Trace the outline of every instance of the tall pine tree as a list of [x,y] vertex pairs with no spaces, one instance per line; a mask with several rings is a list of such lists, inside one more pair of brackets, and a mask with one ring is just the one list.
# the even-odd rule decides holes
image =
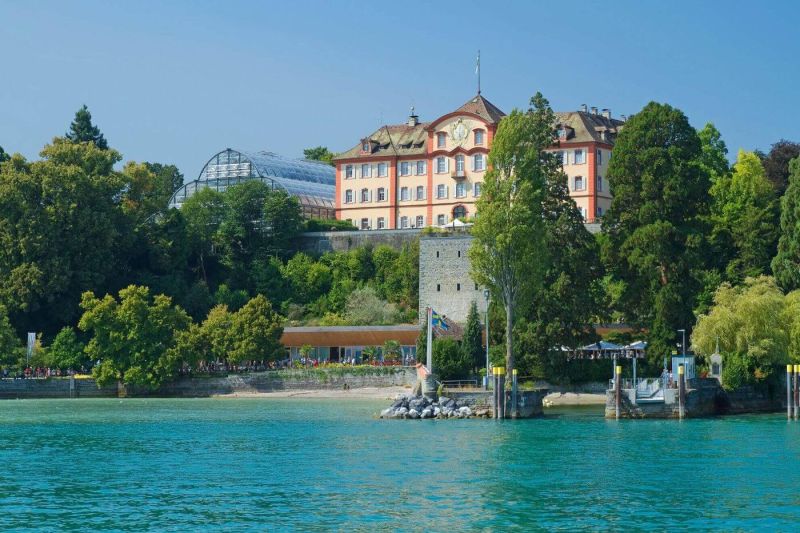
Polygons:
[[771,264],[772,270],[779,285],[787,292],[800,288],[800,157],[792,160],[789,165],[790,171],[788,181],[788,187],[781,201],[780,235],[777,254]]
[[91,114],[85,104],[76,112],[75,117],[70,126],[70,130],[66,134],[66,138],[74,143],[93,142],[97,148],[104,150],[108,149],[108,145],[106,140],[98,127],[93,124]]
[[468,314],[462,339],[461,348],[464,356],[464,360],[468,361],[471,368],[479,368],[483,367],[484,355],[482,335],[482,330],[476,303],[474,300],[471,304]]

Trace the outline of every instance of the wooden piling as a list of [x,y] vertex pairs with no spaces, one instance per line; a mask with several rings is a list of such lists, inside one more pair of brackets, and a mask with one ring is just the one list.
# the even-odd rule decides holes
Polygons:
[[506,416],[506,405],[505,382],[505,373],[506,375],[505,367],[500,367],[498,370],[498,381],[499,407],[499,418],[503,420]]
[[513,379],[512,384],[512,406],[511,417],[515,419],[518,417],[518,393],[517,395],[518,387],[518,381],[517,377],[518,375],[518,371],[515,367],[512,372]]
[[622,368],[620,364],[615,367],[615,377],[614,381],[615,395],[615,405],[616,419],[618,420],[621,415],[621,378]]
[[787,401],[787,419],[791,420],[793,417],[793,399],[792,388],[793,368],[793,364],[787,364],[786,371],[786,379]]
[[498,376],[497,367],[492,367],[492,377],[493,399],[493,417],[497,420],[499,417],[499,407],[498,380],[499,380]]
[[686,386],[685,379],[685,373],[684,375],[685,368],[683,364],[679,364],[678,368],[679,386],[679,419],[684,419],[685,415],[685,390]]
[[798,414],[800,411],[800,387],[797,386],[800,385],[800,365],[794,365],[794,419],[797,420]]

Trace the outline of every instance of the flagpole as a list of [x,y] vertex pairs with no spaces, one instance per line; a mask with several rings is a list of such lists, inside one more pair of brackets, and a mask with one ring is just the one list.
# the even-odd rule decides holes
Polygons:
[[481,86],[480,65],[480,50],[478,50],[477,60],[476,71],[477,69],[478,81],[478,95],[482,94],[481,93]]
[[427,367],[428,371],[432,374],[432,308],[428,306],[427,311],[427,341],[426,345]]

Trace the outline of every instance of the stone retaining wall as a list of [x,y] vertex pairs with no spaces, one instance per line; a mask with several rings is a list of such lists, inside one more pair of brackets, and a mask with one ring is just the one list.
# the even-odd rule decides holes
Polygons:
[[94,379],[76,379],[71,392],[69,378],[32,379],[0,379],[0,399],[69,398],[136,396],[173,397],[205,397],[224,394],[269,392],[285,390],[325,390],[351,388],[402,386],[412,387],[416,381],[416,369],[405,367],[385,367],[372,370],[356,370],[349,372],[338,369],[327,371],[323,369],[278,371],[204,378],[186,378],[166,385],[156,392],[114,386],[98,388]]

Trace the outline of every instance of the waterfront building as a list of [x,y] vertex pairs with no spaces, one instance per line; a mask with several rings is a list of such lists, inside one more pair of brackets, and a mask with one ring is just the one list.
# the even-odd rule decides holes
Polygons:
[[[488,163],[488,155],[498,124],[506,114],[479,94],[460,107],[429,122],[421,122],[413,109],[406,124],[384,126],[360,140],[359,144],[335,157],[336,171],[336,218],[350,221],[360,230],[406,229],[445,225],[456,219],[468,219],[475,215],[475,204],[480,194]],[[584,107],[581,111],[557,113],[558,142],[552,150],[561,156],[569,184],[570,193],[587,222],[596,222],[609,207],[611,199],[606,173],[614,141],[623,121],[611,119],[610,110]]]
[[298,198],[304,216],[325,219],[335,218],[334,202],[335,188],[335,171],[332,166],[314,161],[302,159],[289,159],[267,151],[249,152],[227,148],[211,157],[203,167],[197,179],[185,184],[175,192],[170,200],[170,207],[180,208],[183,202],[199,190],[208,187],[221,192],[225,191],[228,187],[248,181],[257,180],[274,188],[279,188]]
[[416,358],[416,340],[420,330],[419,325],[400,324],[398,325],[368,326],[315,326],[285,327],[281,339],[281,344],[286,347],[289,357],[293,360],[301,358],[305,347],[310,358],[323,362],[349,362],[355,359],[357,363],[362,361],[364,349],[368,347],[375,347],[380,353],[385,342],[394,340],[399,344],[402,354],[402,362],[407,363]]

